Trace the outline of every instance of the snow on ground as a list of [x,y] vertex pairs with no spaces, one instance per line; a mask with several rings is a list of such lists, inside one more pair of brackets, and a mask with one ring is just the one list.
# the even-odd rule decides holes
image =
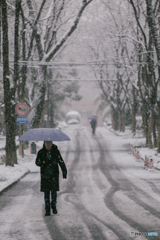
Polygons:
[[[118,132],[113,131],[110,127],[110,131],[111,131],[115,132],[113,133],[119,136],[116,141],[116,146],[119,138],[120,141],[123,139],[123,144],[128,144],[133,146],[134,150],[138,151],[139,153],[140,160],[137,160],[141,162],[142,160],[143,162],[145,161],[145,157],[147,157],[150,162],[150,159],[154,160],[153,161],[153,165],[156,169],[160,170],[160,152],[158,155],[157,152],[157,148],[153,149],[148,149],[150,148],[146,147],[145,146],[146,139],[143,136],[142,132],[141,131],[137,131],[137,132],[133,137],[133,133],[128,129],[123,133],[116,131]],[[130,152],[130,147],[129,145],[128,151]],[[122,145],[121,142],[120,144]],[[133,153],[132,155],[134,156]],[[125,140],[126,138],[126,142]]]
[[[126,177],[128,179],[135,185],[139,188],[140,188],[148,194],[153,198],[158,199],[160,200],[160,198],[157,194],[153,193],[152,189],[146,182],[151,180],[155,180],[160,178],[160,169],[157,164],[158,161],[160,161],[160,156],[156,156],[155,154],[155,150],[143,147],[139,148],[141,145],[144,146],[145,142],[145,138],[135,136],[134,139],[129,131],[125,133],[119,133],[117,132],[113,134],[112,135],[110,131],[109,133],[110,134],[106,136],[106,132],[101,128],[100,127],[99,132],[106,140],[107,145],[115,161],[120,168],[121,171]],[[131,144],[135,146],[139,146],[138,150],[139,150],[141,158],[138,161],[136,158],[133,154],[129,154],[130,147],[129,149],[130,144]],[[154,169],[144,168],[144,161],[143,157],[147,156],[145,155],[152,157],[154,166]],[[126,151],[126,146],[128,149],[128,151]],[[116,138],[115,136],[116,133]]]
[[[157,154],[155,149],[151,149],[143,147],[145,144],[145,138],[143,138],[141,133],[139,132],[133,137],[129,129],[124,132],[126,133],[115,132],[110,128],[108,132],[107,137],[104,133],[104,128],[99,126],[98,130],[106,139],[106,141],[112,142],[111,147],[114,154],[114,146],[113,142],[117,143],[116,144],[116,148],[115,157],[120,161],[122,165],[129,164],[135,164],[139,165],[139,170],[131,174],[142,176],[148,178],[148,170],[143,169],[145,156],[147,156],[150,160],[152,157],[154,168],[160,169],[160,154]],[[0,164],[0,192],[2,191],[10,185],[17,181],[27,173],[30,171],[33,172],[39,172],[39,168],[35,165],[35,161],[36,155],[30,153],[30,147],[24,151],[24,157],[20,156],[17,149],[18,164],[13,167],[5,166],[4,164]],[[139,158],[138,162],[133,154],[129,154],[130,149],[129,145],[131,144],[138,149],[140,156],[140,160]],[[4,155],[5,140],[5,136],[0,136],[0,157]],[[43,142],[36,142],[37,148],[37,152],[43,146]],[[128,153],[122,151],[126,145],[128,143]],[[157,176],[159,179],[159,174],[155,174]],[[121,152],[117,152],[117,146],[119,151]],[[68,146],[65,143],[64,147]],[[17,146],[19,144],[16,142]],[[157,170],[158,173],[160,172]]]
[[[36,155],[34,154],[30,154],[30,148],[26,148],[28,149],[24,150],[24,157],[20,156],[19,153],[19,148],[17,151],[17,158],[18,164],[15,164],[14,167],[7,166],[7,168],[4,164],[0,164],[0,192],[2,191],[9,186],[16,182],[29,172],[38,172],[39,170],[39,166],[38,168],[35,164]],[[4,148],[5,146],[5,139],[3,136],[3,141],[0,137],[0,149]],[[37,151],[42,147],[43,143],[41,142],[36,142],[37,147]],[[5,156],[4,155],[4,150],[2,151],[0,151],[0,156]],[[18,146],[17,140],[16,143]],[[3,155],[2,154],[1,152],[3,152]],[[1,160],[0,162],[2,162]]]

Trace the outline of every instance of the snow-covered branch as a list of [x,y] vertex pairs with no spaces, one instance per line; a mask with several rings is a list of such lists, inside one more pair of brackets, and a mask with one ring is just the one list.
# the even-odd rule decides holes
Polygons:
[[43,60],[44,61],[50,61],[54,55],[66,41],[70,35],[74,32],[77,27],[77,26],[84,11],[88,4],[94,0],[90,0],[87,2],[88,1],[83,1],[83,4],[78,12],[77,16],[74,21],[71,27],[70,28],[57,43],[56,45],[52,47],[48,53],[44,55]]

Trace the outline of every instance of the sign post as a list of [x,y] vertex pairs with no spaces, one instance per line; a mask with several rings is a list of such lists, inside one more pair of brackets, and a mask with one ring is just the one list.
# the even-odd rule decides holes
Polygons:
[[[17,117],[17,125],[19,125],[19,129],[21,129],[21,133],[19,134],[20,136],[23,135],[23,125],[28,124],[28,119],[27,115],[29,111],[29,109],[27,105],[28,104],[23,103],[19,103],[16,107],[16,109],[15,109],[18,116]],[[24,157],[24,154],[23,141],[21,141],[19,147],[19,154],[23,156],[21,157]]]

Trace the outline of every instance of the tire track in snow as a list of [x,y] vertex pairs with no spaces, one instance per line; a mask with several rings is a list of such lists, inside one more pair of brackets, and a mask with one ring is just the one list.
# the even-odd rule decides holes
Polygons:
[[[96,215],[87,210],[84,205],[79,203],[77,204],[69,198],[69,196],[68,195],[67,201],[69,201],[76,205],[77,210],[81,209],[81,212],[83,209],[83,213],[82,216],[83,220],[86,224],[90,231],[92,231],[92,226],[94,225],[94,228],[96,232],[99,232],[98,239],[109,239],[111,238],[105,238],[107,237],[103,235],[99,233],[102,231],[96,223],[97,222],[104,226],[108,229],[109,233],[111,230],[113,234],[119,238],[117,239],[122,239],[124,240],[124,237],[113,227],[109,224],[108,224],[103,220],[101,219]],[[97,152],[97,149],[93,149],[91,145],[91,141],[88,136],[88,132],[84,132],[84,131],[80,133],[83,134],[83,140],[84,138],[86,142],[87,141],[89,149],[88,150],[89,154],[91,155],[91,159],[92,159],[94,163],[96,162],[94,158],[94,154],[93,153]],[[105,188],[105,184],[104,186],[102,182],[98,177],[98,175],[96,175],[96,180],[95,182],[98,187],[100,190],[100,191]],[[92,164],[92,169],[96,170],[97,169],[99,168],[98,164],[94,164],[93,166]],[[97,240],[97,238],[95,238],[96,240]],[[94,219],[94,223],[93,222]],[[91,223],[92,221],[92,225]],[[91,136],[92,138],[92,135]],[[95,206],[96,208],[96,205]]]
[[[118,191],[122,190],[129,191],[133,188],[138,192],[142,193],[148,197],[150,198],[150,196],[144,192],[139,188],[130,182],[123,174],[120,170],[119,166],[114,162],[110,160],[109,152],[105,150],[97,137],[96,139],[97,143],[98,143],[101,154],[100,158],[99,159],[100,165],[99,163],[100,169],[106,177],[112,186],[108,193],[106,194],[105,199],[106,206],[117,216],[126,222],[132,227],[138,231],[141,232],[148,232],[148,229],[135,221],[121,212],[115,205],[113,201],[114,194]],[[151,214],[154,215],[159,218],[160,217],[160,213],[156,210],[147,204],[140,200],[137,196],[133,195],[127,195],[127,197],[134,201],[137,204],[144,208],[145,210],[150,211]],[[125,187],[124,184],[122,188],[121,189],[121,184],[112,178],[110,171],[114,169],[116,164],[116,169],[118,170],[120,175],[122,176],[121,179],[125,179]],[[101,139],[104,137],[99,133]],[[151,237],[147,238],[151,240]],[[108,160],[106,162],[105,158],[106,159]]]
[[[76,208],[78,212],[81,212],[82,218],[89,230],[92,235],[92,239],[99,240],[107,240],[106,236],[103,235],[101,229],[96,223],[97,222],[101,224],[106,227],[106,228],[110,230],[120,239],[124,240],[124,238],[118,231],[101,219],[94,214],[87,210],[84,205],[79,203],[75,203],[71,198],[70,200],[70,196],[67,196],[66,199],[67,201],[72,203]],[[110,240],[110,238],[107,239]],[[94,235],[93,233],[94,230]],[[98,232],[98,236],[97,234]]]
[[[76,143],[75,155],[73,163],[71,168],[70,169],[71,180],[72,184],[68,184],[65,191],[62,193],[74,193],[74,196],[67,194],[65,198],[66,201],[72,204],[80,215],[81,219],[83,219],[83,224],[84,222],[88,230],[91,235],[91,239],[95,240],[99,239],[100,240],[107,240],[105,236],[103,234],[101,230],[97,224],[92,220],[94,219],[107,227],[109,227],[109,226],[91,213],[87,211],[83,204],[80,203],[75,191],[74,188],[76,185],[75,179],[74,175],[76,174],[76,170],[78,169],[78,164],[80,160],[80,157],[83,153],[83,148],[80,143],[80,139],[82,139],[82,137],[83,131],[78,130],[76,137]],[[74,230],[74,233],[71,234],[76,234],[77,230],[76,227]],[[73,200],[74,198],[74,202]]]
[[[109,229],[119,237],[119,239],[123,239],[120,237],[122,237],[117,231],[107,224],[102,220],[95,215],[88,211],[82,203],[80,203],[75,191],[74,190],[75,195],[74,197],[71,195],[67,194],[67,197],[66,195],[65,200],[75,206],[75,208],[80,215],[89,231],[91,235],[91,239],[95,239],[95,240],[99,239],[100,240],[102,239],[107,240],[106,236],[104,236],[101,229],[97,224],[97,222],[103,225]],[[85,133],[83,131],[79,132],[78,131],[77,137],[78,141],[76,146],[75,157],[75,163],[79,163],[80,158],[83,153],[84,152],[83,147],[80,143],[79,139],[87,139],[87,136],[83,134]],[[78,169],[78,165],[75,165],[74,169],[73,167],[71,171],[75,171],[75,168]],[[78,160],[77,158],[78,156]]]
[[[160,195],[160,188],[159,188],[154,184],[156,183],[151,182],[150,180],[146,180],[149,185],[150,185],[152,189],[155,193]],[[157,183],[156,184],[159,183],[159,179],[155,180],[155,179],[153,180]]]
[[[80,140],[79,142],[80,136],[80,130],[77,130],[77,132],[75,136],[75,139],[71,139],[76,142],[74,151],[72,150],[71,149],[71,153],[75,153],[73,159],[71,164],[70,162],[70,167],[68,170],[69,181],[67,183],[65,190],[59,193],[58,196],[64,196],[64,200],[67,202],[72,204],[72,210],[73,212],[73,207],[74,205],[78,212],[75,212],[73,218],[75,222],[76,223],[78,219],[75,218],[75,216],[79,218],[79,215],[81,219],[81,213],[79,208],[77,208],[76,204],[70,199],[75,199],[78,204],[78,197],[77,197],[75,188],[76,184],[76,176],[81,153]],[[88,239],[84,235],[83,231],[79,232],[80,229],[84,230],[83,229],[83,224],[78,225],[73,223],[73,227],[66,227],[64,221],[64,226],[59,226],[58,222],[57,222],[56,218],[52,218],[51,221],[46,220],[46,224],[47,224],[50,231],[50,234],[53,239],[54,240],[60,239],[62,240],[73,239],[74,236],[76,240],[77,239]],[[70,148],[68,151],[68,157],[70,153]],[[68,219],[69,215],[69,213],[67,217]],[[56,232],[56,236],[55,238],[55,234]]]
[[[76,143],[76,148],[74,152],[74,158],[70,168],[69,168],[68,172],[69,178],[69,182],[67,183],[66,190],[62,192],[60,192],[59,196],[66,193],[75,193],[74,188],[76,184],[75,178],[76,180],[75,170],[77,167],[77,165],[79,162],[81,151],[80,153],[80,148],[79,135],[80,135],[79,131],[78,131],[75,137]],[[68,151],[68,156],[70,152],[71,151]]]
[[[93,217],[102,224],[113,232],[118,238],[119,239],[126,240],[124,239],[128,240],[128,236],[125,238],[124,236],[126,232],[124,230],[123,234],[119,233],[121,232],[116,230],[117,226],[113,227],[97,217],[97,216],[89,212],[92,216]],[[88,142],[89,142],[91,158],[92,158],[94,163],[97,161],[94,158],[95,149],[92,148],[91,140],[86,136]],[[101,181],[101,180],[97,174],[96,177],[95,182],[98,187],[100,190],[104,189],[104,185]],[[95,172],[96,169],[100,169],[101,170],[100,165],[100,160],[99,162],[92,166],[92,168]],[[105,173],[101,171],[102,172],[103,176],[107,177]],[[101,150],[98,143],[98,148],[100,149],[100,153],[101,155]],[[94,138],[96,143],[97,143],[96,136]],[[108,208],[109,209],[114,213],[112,209]],[[127,220],[126,223],[128,224]],[[109,180],[108,179],[108,178],[105,179]],[[123,218],[122,220],[124,220]],[[112,184],[111,185],[112,187]],[[118,216],[119,218],[119,215]],[[121,231],[122,233],[122,230]]]

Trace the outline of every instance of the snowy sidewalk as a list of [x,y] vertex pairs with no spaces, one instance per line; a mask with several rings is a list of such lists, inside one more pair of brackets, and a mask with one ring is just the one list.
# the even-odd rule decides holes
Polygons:
[[18,150],[17,152],[18,164],[15,164],[14,167],[7,166],[7,167],[4,165],[0,165],[0,193],[1,193],[6,190],[6,189],[12,185],[17,182],[27,174],[30,172],[39,172],[39,166],[38,168],[35,164],[36,155],[34,154],[30,154],[30,152],[29,148],[25,150],[25,155],[23,159],[20,155],[19,157]]

